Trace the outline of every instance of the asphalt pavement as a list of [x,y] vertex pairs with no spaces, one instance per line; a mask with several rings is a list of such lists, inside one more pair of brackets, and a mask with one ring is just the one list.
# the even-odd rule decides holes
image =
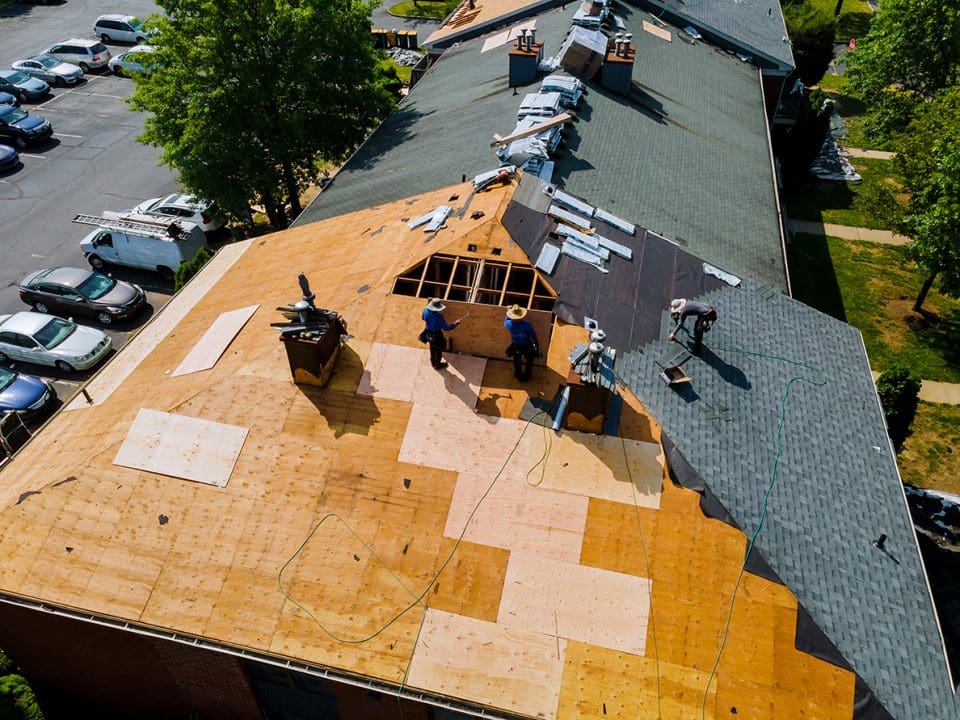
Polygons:
[[[73,88],[54,88],[51,94],[35,102],[25,102],[22,109],[50,120],[54,131],[51,142],[22,151],[22,168],[0,175],[0,314],[29,309],[20,300],[15,286],[26,273],[44,267],[65,266],[88,267],[79,249],[79,240],[93,228],[70,222],[76,214],[128,209],[143,200],[176,191],[175,175],[167,168],[157,166],[158,149],[139,144],[134,139],[142,131],[143,115],[129,111],[123,99],[133,93],[132,81],[95,71]],[[92,25],[98,15],[119,11],[116,3],[91,0],[49,6],[13,4],[0,7],[0,65],[7,68],[12,61],[40,52],[56,42],[75,37],[93,39]],[[143,324],[169,298],[173,287],[151,274],[118,268],[111,270],[115,277],[143,285],[153,308],[125,323],[111,326],[108,332],[116,348],[121,346],[130,332]],[[67,376],[53,368],[20,363],[14,369],[54,380],[61,397],[69,396],[90,372]],[[123,3],[122,12],[145,16],[157,10],[153,3],[134,0]],[[114,56],[130,47],[112,43],[109,48]],[[94,321],[77,319],[83,324],[96,325]]]

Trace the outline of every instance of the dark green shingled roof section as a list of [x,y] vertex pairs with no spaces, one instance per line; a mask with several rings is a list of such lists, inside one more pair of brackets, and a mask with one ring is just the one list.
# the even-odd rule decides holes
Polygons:
[[638,47],[633,74],[633,91],[628,99],[593,86],[573,132],[566,152],[558,155],[556,181],[566,190],[683,245],[694,254],[727,270],[785,289],[785,265],[780,244],[779,222],[757,69],[704,44],[693,44],[675,29],[670,43],[642,30],[642,21],[650,16],[638,10],[624,17]]
[[[760,520],[776,454],[777,427],[784,407],[780,460],[756,548],[893,717],[902,720],[943,720],[960,717],[949,683],[946,662],[911,523],[859,331],[779,293],[768,293],[747,281],[742,288],[725,287],[702,297],[718,307],[719,319],[705,339],[703,352],[683,365],[692,381],[682,394],[662,384],[655,362],[672,343],[656,341],[638,350],[624,348],[617,361],[617,374],[643,402],[678,450],[749,537]],[[886,533],[885,553],[871,543]]]
[[790,43],[784,41],[787,32],[780,4],[777,0],[729,0],[725,1],[703,0],[639,0],[640,4],[651,9],[655,14],[682,26],[692,25],[700,31],[717,37],[718,41],[725,40],[739,51],[751,56],[765,66],[775,66],[784,71],[794,68],[795,64]]
[[[758,70],[708,45],[687,43],[675,29],[672,43],[641,30],[648,13],[615,3],[615,12],[626,20],[638,46],[633,90],[629,98],[608,92],[593,80],[578,112],[581,119],[567,130],[567,145],[557,153],[554,180],[565,189],[686,246],[692,253],[733,272],[785,289],[786,278]],[[458,182],[495,167],[499,163],[488,143],[493,134],[511,132],[523,93],[536,90],[536,83],[514,94],[508,86],[507,47],[481,53],[482,37],[447,50],[394,113],[376,131],[298,219],[300,225],[400,199]],[[537,16],[537,38],[545,41],[545,56],[557,54],[578,3]]]

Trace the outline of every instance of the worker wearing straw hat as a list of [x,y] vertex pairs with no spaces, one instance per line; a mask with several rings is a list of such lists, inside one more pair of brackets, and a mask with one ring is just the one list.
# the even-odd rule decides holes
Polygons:
[[451,324],[447,323],[442,313],[447,308],[439,298],[432,298],[421,314],[425,324],[424,330],[421,334],[421,341],[429,343],[431,364],[434,369],[440,370],[447,367],[447,362],[442,359],[443,352],[446,348],[446,340],[443,332],[455,329],[460,323],[462,319]]
[[513,358],[516,378],[522,381],[531,377],[534,358],[540,357],[539,343],[533,327],[529,322],[524,319],[527,313],[527,309],[515,304],[507,309],[504,326],[510,333],[512,343],[507,349],[507,355]]

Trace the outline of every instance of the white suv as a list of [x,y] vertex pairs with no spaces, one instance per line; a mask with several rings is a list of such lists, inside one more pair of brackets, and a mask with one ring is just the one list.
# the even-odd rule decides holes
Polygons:
[[143,21],[134,16],[114,14],[109,14],[98,17],[94,24],[93,31],[103,43],[120,41],[139,44],[145,41],[149,33],[144,29]]
[[103,43],[97,40],[79,39],[74,38],[54,45],[42,52],[61,61],[79,66],[86,72],[92,69],[97,69],[105,67],[111,58],[111,53]]

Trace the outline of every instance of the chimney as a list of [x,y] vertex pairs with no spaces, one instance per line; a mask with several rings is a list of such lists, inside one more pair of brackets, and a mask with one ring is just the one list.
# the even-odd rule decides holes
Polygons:
[[284,344],[293,381],[298,384],[320,387],[325,386],[331,377],[343,340],[347,333],[346,324],[338,313],[316,307],[313,302],[315,295],[311,291],[306,277],[301,273],[298,278],[302,292],[302,298],[294,304],[278,308],[287,321],[271,325],[281,330],[280,341]]
[[511,47],[509,53],[509,62],[508,81],[509,87],[514,88],[532,83],[537,79],[539,57],[542,50],[542,43],[534,44],[535,32],[531,30],[521,29],[517,39],[517,47]]
[[636,49],[632,44],[633,35],[629,33],[617,33],[613,50],[608,52],[601,70],[601,83],[603,87],[626,96],[630,93]]

